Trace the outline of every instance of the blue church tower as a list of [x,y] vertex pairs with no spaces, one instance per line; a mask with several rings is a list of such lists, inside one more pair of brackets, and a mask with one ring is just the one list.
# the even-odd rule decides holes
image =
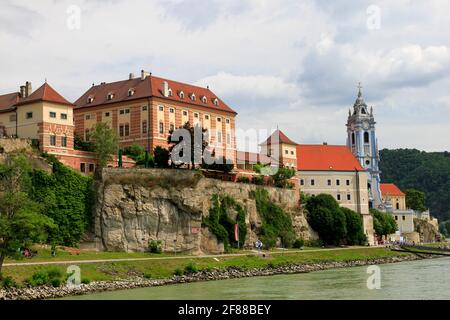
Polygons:
[[347,122],[347,145],[351,150],[362,166],[366,171],[368,175],[369,205],[370,208],[384,209],[384,205],[382,201],[380,186],[379,155],[375,127],[375,123],[372,106],[369,110],[362,96],[361,86],[359,83],[358,88],[358,96],[353,106],[353,110],[349,109],[349,114]]

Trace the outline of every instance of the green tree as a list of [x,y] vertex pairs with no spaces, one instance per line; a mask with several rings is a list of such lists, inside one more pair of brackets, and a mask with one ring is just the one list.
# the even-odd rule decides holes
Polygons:
[[295,176],[297,170],[286,167],[279,167],[275,174],[271,176],[271,180],[273,181],[274,186],[278,187],[283,188],[291,187],[291,184],[289,180],[290,179]]
[[137,160],[144,155],[145,151],[145,149],[141,146],[137,144],[133,144],[124,148],[124,154],[136,161]]
[[382,212],[378,210],[374,209],[370,209],[370,212],[373,218],[373,223],[374,229],[376,234],[380,236],[384,236],[395,233],[396,232],[398,227],[392,214],[386,212]]
[[354,211],[347,208],[340,207],[341,211],[345,214],[346,220],[346,245],[363,245],[367,243],[367,238],[364,232],[363,225],[363,221],[361,215]]
[[90,136],[91,141],[94,143],[94,150],[98,163],[98,167],[102,168],[106,167],[109,161],[113,160],[113,155],[117,154],[118,146],[119,146],[117,133],[112,129],[105,123],[97,123],[94,128]]
[[156,166],[160,168],[168,168],[169,166],[170,154],[169,150],[166,149],[161,147],[162,146],[156,146],[154,150],[154,157],[153,157],[155,165]]
[[406,193],[406,206],[411,209],[422,212],[427,210],[426,206],[425,205],[425,193],[421,191],[414,189],[407,189],[405,193]]
[[29,199],[29,193],[31,189],[31,181],[30,176],[31,168],[27,159],[22,155],[11,155],[6,157],[5,163],[0,165],[0,272],[5,258],[10,257],[17,258],[20,254],[20,249],[28,246],[37,241],[44,241],[49,230],[55,228],[53,221],[41,213],[38,205]]

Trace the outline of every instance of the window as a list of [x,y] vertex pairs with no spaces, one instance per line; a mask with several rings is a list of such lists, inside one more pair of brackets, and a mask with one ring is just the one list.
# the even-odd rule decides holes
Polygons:
[[399,204],[397,201],[396,205],[396,209],[399,210],[400,205]]
[[32,119],[33,117],[33,112],[27,112],[26,115],[26,119]]
[[198,118],[199,116],[199,114],[198,113],[194,113],[194,118]]
[[90,163],[89,166],[89,172],[93,172],[95,167],[93,163]]
[[226,124],[230,124],[230,119],[226,119]]
[[350,180],[346,180],[346,185],[349,186],[350,186]]
[[94,97],[88,97],[87,100],[88,105],[89,104],[93,102],[94,101]]
[[129,124],[125,124],[124,128],[125,130],[124,134],[126,135],[124,136],[129,136]]
[[336,181],[336,185],[339,186],[340,185],[340,181],[338,178]]
[[107,98],[107,100],[112,100],[114,96],[114,94],[112,93],[108,93]]
[[369,143],[369,133],[368,132],[364,132],[364,143]]
[[142,122],[142,133],[147,133],[147,121],[145,120],[143,121]]
[[169,127],[171,132],[173,132],[175,129],[175,127],[173,123],[171,123]]
[[328,186],[331,186],[332,182],[329,178],[327,182]]
[[125,109],[125,114],[129,114],[130,113],[130,109]]
[[172,96],[173,95],[172,90],[170,87],[168,90],[168,96]]
[[159,106],[159,111],[164,111],[164,106]]
[[85,140],[88,141],[89,141],[90,137],[89,133],[89,129],[85,129]]
[[312,178],[310,182],[311,186],[314,186],[315,184],[315,180],[313,179]]
[[352,141],[352,145],[356,144],[355,143],[355,133],[352,133],[351,137]]
[[183,116],[187,116],[188,114],[188,112],[187,111],[183,111]]
[[231,135],[232,134],[228,133],[226,135],[226,142],[228,145],[231,144]]
[[351,194],[347,194],[347,200],[350,201],[351,199]]
[[184,99],[184,92],[182,91],[180,91],[179,96],[181,99]]
[[339,194],[337,194],[337,200],[340,201],[341,199],[341,195]]
[[285,150],[285,154],[289,154],[289,151],[287,150]]
[[86,164],[84,163],[80,163],[80,171],[84,173],[85,171],[86,173]]
[[52,134],[50,136],[50,145],[52,146],[56,146],[56,135]]
[[165,123],[161,122],[159,124],[159,133],[162,134],[164,133],[164,124]]
[[402,218],[403,222],[404,221],[406,220],[406,216],[403,215]]
[[119,127],[119,136],[122,137],[124,136],[124,126],[122,123]]
[[133,89],[129,89],[128,92],[128,96],[133,96],[135,92],[135,90]]
[[209,115],[205,115],[205,120],[209,120]]
[[170,113],[174,113],[175,112],[174,108],[170,108],[169,111]]
[[220,145],[222,142],[222,133],[223,132],[219,131],[217,133],[217,141]]
[[11,122],[15,122],[16,120],[16,114],[12,114],[14,115],[10,115],[9,120]]
[[49,112],[49,117],[52,118],[56,118],[56,112]]
[[206,96],[203,96],[202,98],[202,102],[205,103],[207,103],[207,99]]
[[67,147],[67,136],[62,136],[61,139],[61,146],[63,147]]
[[145,105],[146,106],[142,106],[142,111],[147,111],[147,106]]
[[304,179],[301,179],[300,181],[300,185],[303,186],[305,184]]
[[213,101],[214,105],[216,105],[217,107],[218,103],[218,99],[216,97]]
[[294,151],[291,151],[291,155],[294,155]]
[[62,120],[67,120],[67,114],[65,113],[61,113],[60,117],[61,117]]
[[191,94],[191,99],[192,101],[196,101],[196,98],[195,94]]
[[221,122],[221,118],[219,117],[217,117],[217,122]]
[[90,120],[91,119],[91,115],[90,114],[86,114],[88,115],[85,115],[85,120]]
[[106,117],[110,117],[110,112],[105,112],[104,115]]
[[365,161],[366,165],[370,165],[370,160],[367,160]]
[[395,220],[397,221],[398,220],[398,216],[395,216]]
[[125,114],[125,110],[123,109],[122,109],[118,112],[122,115]]

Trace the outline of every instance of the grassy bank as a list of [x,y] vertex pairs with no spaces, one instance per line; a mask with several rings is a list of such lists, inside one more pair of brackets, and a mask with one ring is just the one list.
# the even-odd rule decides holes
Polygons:
[[[259,268],[269,266],[276,266],[291,263],[298,264],[337,261],[367,260],[390,257],[408,255],[407,253],[393,252],[385,248],[354,248],[350,249],[322,250],[315,251],[309,250],[299,252],[267,253],[265,258],[250,254],[238,256],[210,257],[179,257],[175,259],[158,255],[153,256],[163,258],[137,261],[103,262],[80,264],[82,278],[86,278],[92,281],[110,281],[130,278],[138,276],[157,279],[170,278],[177,271],[182,271],[189,265],[198,270],[216,268],[225,268],[231,266],[237,266],[245,268]],[[13,277],[18,283],[22,283],[27,278],[37,271],[49,268],[46,266],[24,265],[18,266],[5,266],[3,270],[4,275]],[[138,254],[110,253],[115,257],[139,258],[143,255],[148,258],[149,254]],[[57,268],[65,273],[68,265],[56,265],[51,268]],[[71,261],[75,257],[85,259],[88,256],[69,256]]]

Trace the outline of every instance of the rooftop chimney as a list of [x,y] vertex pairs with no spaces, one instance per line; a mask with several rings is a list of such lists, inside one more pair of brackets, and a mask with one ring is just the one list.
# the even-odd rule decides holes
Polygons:
[[32,91],[32,87],[31,82],[27,81],[25,87],[26,85],[25,90],[25,94],[27,98],[30,94],[31,96]]
[[21,87],[20,85],[20,96],[21,98],[25,98],[26,96],[25,97],[26,90],[26,86],[22,85]]
[[325,146],[329,144],[327,142],[323,142],[323,146],[324,144]]
[[133,73],[129,73],[129,80],[131,80],[135,78],[134,74]]
[[164,81],[162,87],[162,92],[165,97],[168,97],[169,95],[169,89],[168,82],[166,81]]
[[149,72],[147,72],[143,70],[141,70],[141,80],[145,80],[147,76],[149,76],[152,74]]

